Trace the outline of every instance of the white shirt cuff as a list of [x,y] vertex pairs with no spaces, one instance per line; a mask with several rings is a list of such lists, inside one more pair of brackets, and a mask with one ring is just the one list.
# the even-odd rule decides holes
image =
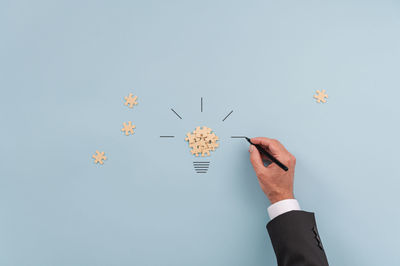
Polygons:
[[268,214],[271,220],[280,215],[290,211],[297,210],[301,210],[301,209],[297,200],[295,199],[285,199],[287,200],[282,200],[275,203],[268,207],[267,212],[268,210]]

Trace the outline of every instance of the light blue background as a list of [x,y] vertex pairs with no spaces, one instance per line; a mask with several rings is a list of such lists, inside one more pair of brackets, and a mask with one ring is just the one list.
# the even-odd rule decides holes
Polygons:
[[[297,158],[295,192],[303,209],[316,212],[319,229],[331,265],[399,265],[399,251],[399,122],[400,3],[395,1],[2,1],[0,11],[0,122],[0,265],[86,265],[275,265],[275,257],[265,228],[268,202],[260,189],[248,159],[248,146],[243,140],[230,139],[232,135],[267,136],[279,139]],[[210,126],[221,139],[220,148],[210,156],[211,166],[207,174],[194,174],[191,155],[183,135],[201,125]],[[132,110],[123,106],[122,98],[130,92],[139,96],[139,105]],[[137,125],[136,135],[127,137],[120,132],[122,122],[130,120]],[[312,97],[316,89],[324,89],[330,94],[328,104],[317,104]],[[105,151],[108,159],[103,166],[95,165],[91,157],[95,150]],[[176,139],[160,139],[159,135],[176,135]],[[182,116],[180,121],[170,110],[171,106]],[[200,97],[204,97],[204,112],[200,113]],[[220,121],[231,110],[235,110],[225,122]]]

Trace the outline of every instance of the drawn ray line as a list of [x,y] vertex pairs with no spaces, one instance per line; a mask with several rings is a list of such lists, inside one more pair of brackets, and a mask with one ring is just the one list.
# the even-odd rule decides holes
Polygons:
[[233,112],[233,111],[234,110],[230,111],[222,121],[226,121],[224,120],[229,117]]
[[171,109],[181,120],[182,118],[172,107]]

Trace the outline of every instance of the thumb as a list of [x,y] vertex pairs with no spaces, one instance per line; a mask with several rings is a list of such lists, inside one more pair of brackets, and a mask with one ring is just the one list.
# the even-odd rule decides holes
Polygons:
[[249,151],[250,153],[250,161],[256,173],[258,173],[264,169],[265,167],[264,165],[260,154],[256,147],[254,145],[250,145]]

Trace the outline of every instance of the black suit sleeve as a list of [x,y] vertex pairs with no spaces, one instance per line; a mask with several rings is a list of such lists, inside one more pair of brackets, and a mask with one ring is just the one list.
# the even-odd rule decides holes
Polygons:
[[315,214],[303,211],[291,211],[276,217],[267,224],[267,228],[277,259],[278,265],[281,266],[325,266],[329,264],[319,236],[314,215]]

